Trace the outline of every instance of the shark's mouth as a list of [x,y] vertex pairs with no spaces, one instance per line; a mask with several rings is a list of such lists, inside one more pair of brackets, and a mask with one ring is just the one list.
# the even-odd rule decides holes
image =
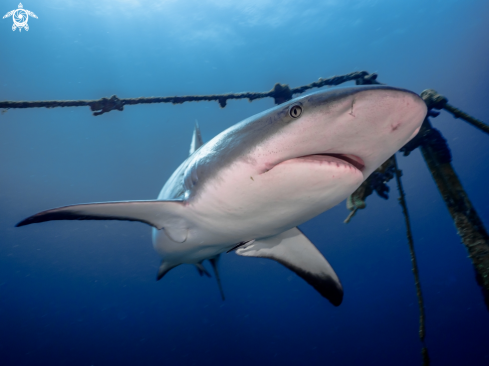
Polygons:
[[271,170],[277,166],[290,161],[299,160],[312,162],[325,163],[333,163],[346,165],[361,172],[363,172],[365,168],[365,164],[363,160],[359,157],[355,155],[349,154],[327,153],[319,153],[317,154],[313,154],[301,156],[295,158],[284,160],[274,164],[266,165],[260,173],[261,174],[265,173]]
[[349,154],[336,154],[333,153],[329,154],[315,154],[298,157],[297,159],[317,160],[320,161],[326,160],[330,161],[332,157],[336,160],[340,160],[344,163],[345,162],[359,170],[362,173],[365,168],[365,164],[363,160],[359,157],[355,155]]

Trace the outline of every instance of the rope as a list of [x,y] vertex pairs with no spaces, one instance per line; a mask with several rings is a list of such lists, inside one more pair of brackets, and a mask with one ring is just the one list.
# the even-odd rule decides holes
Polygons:
[[185,102],[212,101],[217,101],[222,109],[225,107],[228,100],[235,99],[248,99],[250,102],[257,99],[272,97],[277,105],[291,99],[293,94],[300,94],[312,88],[319,88],[325,86],[335,86],[346,82],[355,80],[357,85],[370,84],[379,84],[376,80],[378,74],[370,74],[366,71],[358,71],[347,74],[333,77],[326,79],[321,78],[317,81],[312,83],[291,89],[288,85],[277,83],[269,92],[249,92],[211,95],[189,96],[153,97],[127,98],[121,99],[114,95],[109,98],[102,98],[98,100],[79,100],[75,101],[71,100],[64,101],[60,100],[46,101],[0,101],[0,109],[21,108],[36,108],[43,107],[47,108],[89,106],[96,116],[115,110],[123,111],[125,105],[129,105],[159,103],[164,103],[181,104]]
[[[345,224],[349,223],[358,210],[360,208],[355,206],[355,208],[354,206],[350,213],[344,221]],[[350,195],[349,199],[351,197]]]
[[[287,85],[278,83],[268,92],[251,92],[193,96],[153,97],[129,98],[121,99],[114,95],[109,98],[102,98],[98,100],[89,100],[65,101],[61,100],[45,101],[0,101],[0,108],[4,114],[9,108],[36,108],[43,107],[47,108],[85,106],[89,106],[96,116],[115,110],[123,111],[125,105],[160,103],[180,104],[193,101],[217,101],[222,109],[226,106],[229,99],[247,99],[251,102],[256,99],[272,97],[277,105],[292,99],[292,95],[302,93],[310,89],[336,85],[355,80],[356,85],[383,84],[376,80],[377,74],[370,74],[366,71],[360,71],[324,79],[320,78],[318,81],[292,89]],[[478,278],[489,294],[489,257],[486,249],[487,234],[481,221],[469,201],[449,162],[451,158],[447,144],[439,132],[432,129],[410,144],[404,147],[404,154],[408,155],[413,149],[420,147],[427,163],[436,158],[452,169],[451,181],[454,181],[467,202],[469,219],[463,221],[458,217],[460,213],[455,211],[453,202],[448,202],[448,196],[437,178],[437,173],[430,167],[432,173],[452,216],[462,238],[468,249],[479,276]],[[407,206],[401,180],[402,171],[398,169],[396,158],[394,155],[390,160],[394,167],[397,184],[400,196],[399,200],[405,217],[407,237],[411,256],[412,270],[414,275],[420,315],[419,324],[419,337],[422,343],[422,357],[424,366],[428,366],[430,362],[428,351],[424,341],[425,335],[425,314],[418,269]],[[489,134],[489,126],[475,118],[449,104],[447,98],[439,94],[434,89],[427,89],[420,94],[428,106],[430,116],[435,117],[439,114],[432,109],[444,109],[452,114],[456,118],[462,119],[484,132]],[[347,202],[347,207],[352,211],[344,222],[349,222],[358,210],[366,207],[365,198],[375,190],[382,197],[387,198],[386,194],[385,183],[388,179],[379,179],[383,178],[366,180],[359,189],[350,196]],[[433,152],[431,147],[438,151],[438,155]],[[489,301],[486,297],[486,303],[489,308]]]
[[410,141],[399,150],[404,156],[408,156],[413,150],[421,146],[430,145],[434,154],[436,154],[437,161],[440,163],[450,163],[452,160],[452,156],[448,144],[446,140],[437,129],[432,127],[430,128],[422,128],[418,134]]
[[412,233],[405,195],[401,181],[402,171],[398,169],[397,161],[394,154],[391,158],[395,168],[395,174],[399,195],[399,202],[402,207],[403,214],[405,219],[406,227],[406,231],[410,253],[412,266],[412,271],[414,275],[420,315],[419,318],[419,337],[422,344],[422,352],[423,366],[428,366],[430,362],[428,351],[424,340],[426,332],[425,329],[425,316],[424,303],[422,295],[417,262],[416,258]]
[[390,181],[394,176],[394,168],[390,159],[389,159],[372,173],[348,198],[346,203],[347,209],[351,211],[350,213],[344,221],[345,224],[349,223],[358,210],[366,208],[366,198],[371,195],[375,191],[381,198],[388,199],[389,188],[386,183]]
[[484,123],[481,121],[475,118],[447,103],[444,107],[444,109],[451,113],[455,118],[459,118],[462,119],[476,127],[482,131],[489,134],[489,126]]
[[489,134],[489,126],[483,122],[471,116],[464,112],[449,104],[448,103],[448,99],[436,91],[432,89],[426,89],[421,93],[421,97],[424,99],[429,109],[444,109],[452,114],[455,118],[459,118],[471,124],[480,130],[484,132]]

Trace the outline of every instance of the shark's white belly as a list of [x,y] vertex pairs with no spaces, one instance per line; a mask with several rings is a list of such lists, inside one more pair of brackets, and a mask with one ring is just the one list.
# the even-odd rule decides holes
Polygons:
[[177,243],[171,240],[163,230],[154,230],[153,243],[155,250],[166,260],[195,263],[223,252],[240,242],[272,236],[278,234],[305,222],[339,203],[355,190],[363,182],[364,176],[359,170],[342,160],[329,156],[314,156],[292,159],[279,164],[269,171],[260,174],[257,166],[241,161],[222,171],[214,178],[201,187],[195,196],[188,201],[188,235],[185,242]]

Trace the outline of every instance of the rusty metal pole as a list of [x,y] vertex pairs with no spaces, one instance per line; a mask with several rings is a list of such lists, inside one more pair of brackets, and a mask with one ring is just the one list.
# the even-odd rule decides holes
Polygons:
[[[425,138],[421,144],[420,149],[434,180],[451,215],[458,233],[467,249],[475,269],[478,282],[482,289],[486,306],[489,311],[489,236],[482,221],[473,206],[450,162],[447,162],[438,151],[439,146],[434,139]],[[433,94],[428,92],[420,94],[425,101],[429,109],[434,108],[441,109],[437,103],[442,103],[446,104],[446,97],[444,100],[433,98]],[[428,136],[433,129],[427,117],[419,134],[422,136]]]

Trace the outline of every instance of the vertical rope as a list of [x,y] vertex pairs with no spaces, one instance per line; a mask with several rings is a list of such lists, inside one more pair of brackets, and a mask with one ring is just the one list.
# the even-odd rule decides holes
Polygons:
[[422,344],[422,352],[423,366],[427,366],[430,364],[430,360],[427,347],[424,340],[425,338],[425,313],[418,268],[415,252],[413,239],[405,195],[401,181],[402,171],[398,169],[397,161],[394,154],[391,158],[395,167],[395,173],[399,195],[399,202],[402,207],[403,214],[405,219],[406,231],[410,253],[412,266],[412,271],[414,275],[419,308],[419,337]]

